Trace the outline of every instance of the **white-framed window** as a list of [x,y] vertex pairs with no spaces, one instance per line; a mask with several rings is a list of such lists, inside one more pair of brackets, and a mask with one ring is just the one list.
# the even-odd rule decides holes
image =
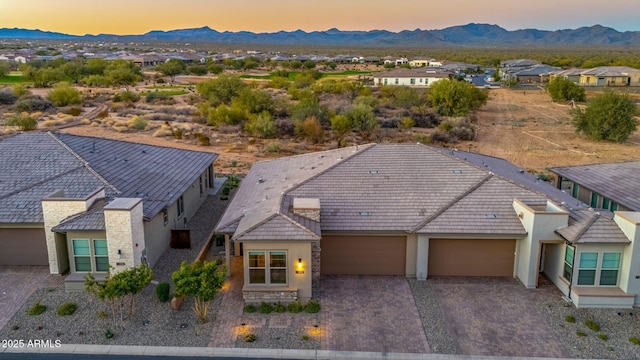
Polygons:
[[620,266],[621,253],[617,252],[581,252],[580,257],[577,285],[590,286],[617,286]]
[[109,263],[107,241],[103,239],[95,239],[91,241],[88,239],[72,239],[72,250],[75,272],[105,272],[109,271]]
[[570,282],[572,281],[573,271],[574,255],[574,251],[575,251],[573,247],[567,245],[565,248],[564,266],[563,271],[563,278]]
[[177,203],[177,210],[178,218],[182,217],[182,216],[184,213],[184,200],[182,195],[178,198]]
[[282,285],[287,284],[287,255],[286,251],[248,251],[249,284]]

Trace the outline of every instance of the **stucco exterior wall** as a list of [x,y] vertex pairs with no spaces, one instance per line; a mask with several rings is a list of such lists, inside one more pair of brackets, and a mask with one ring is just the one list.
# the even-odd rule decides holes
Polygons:
[[[621,289],[627,293],[632,293],[640,296],[640,280],[635,277],[640,276],[640,213],[636,212],[619,211],[615,213],[614,220],[627,237],[631,240],[631,244],[624,247],[622,258],[621,270],[619,284]],[[636,306],[640,305],[640,297],[636,295],[635,304]]]
[[[440,80],[444,78],[436,77],[423,76],[423,77],[406,78],[404,77],[394,78],[396,77],[382,78],[374,78],[374,85],[387,85],[410,86],[420,86],[427,87]],[[414,79],[415,83],[411,84],[411,79]],[[396,83],[396,79],[399,81]]]
[[405,265],[406,263],[405,277],[415,277],[416,275],[417,252],[417,248],[418,234],[411,234],[407,236],[406,245],[406,258]]
[[550,243],[545,243],[545,255],[544,272],[549,279],[555,286],[559,288],[562,293],[566,295],[568,294],[568,283],[562,279],[564,259],[565,244],[561,243],[554,244]]
[[[275,292],[278,289],[298,289],[298,298],[303,301],[311,298],[312,294],[312,273],[311,264],[312,260],[311,245],[310,241],[271,241],[267,242],[244,242],[243,248],[244,252],[243,262],[244,272],[244,286],[243,290],[250,291],[253,289],[265,289],[272,288]],[[248,252],[253,250],[276,251],[286,251],[287,255],[287,284],[277,285],[271,285],[249,284],[248,257]],[[299,269],[297,265],[299,257],[302,261],[302,268],[303,274],[296,274]]]

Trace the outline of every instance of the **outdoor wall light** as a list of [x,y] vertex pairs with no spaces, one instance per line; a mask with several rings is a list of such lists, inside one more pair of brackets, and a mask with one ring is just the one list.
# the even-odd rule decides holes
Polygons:
[[302,260],[300,257],[298,260],[298,265],[297,265],[299,269],[302,269],[303,263],[302,264]]
[[122,254],[122,252],[119,248],[117,251],[117,258],[120,259]]

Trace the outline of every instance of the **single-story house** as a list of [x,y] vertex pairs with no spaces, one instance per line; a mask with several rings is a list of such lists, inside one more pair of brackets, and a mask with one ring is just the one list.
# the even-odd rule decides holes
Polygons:
[[394,275],[426,280],[434,276],[501,276],[517,278],[527,288],[535,288],[542,272],[578,307],[629,307],[640,304],[640,281],[637,277],[640,263],[640,213],[631,211],[611,213],[593,211],[586,205],[502,159],[416,144],[370,144],[258,162],[253,165],[216,227],[224,235],[228,263],[231,250],[243,259],[244,280],[243,295],[246,302],[269,300],[289,301],[309,299],[319,288],[322,275]]
[[444,79],[452,77],[453,73],[435,68],[423,68],[425,67],[413,69],[399,68],[373,75],[374,85],[386,85],[420,86],[424,87],[429,86],[435,82]]
[[144,263],[153,266],[170,244],[172,230],[185,228],[214,184],[213,162],[218,158],[216,154],[91,137],[39,132],[30,132],[15,135],[0,141],[0,151],[3,155],[0,165],[0,265],[48,265],[51,274],[71,274],[65,279],[67,289],[82,288],[84,275],[94,273],[97,278],[103,277],[110,268],[117,271]]
[[580,73],[579,85],[586,86],[609,86],[613,87],[636,86],[640,86],[640,70],[624,66],[603,66],[585,70]]
[[557,175],[556,180],[557,188],[565,191],[595,209],[602,209],[612,211],[633,211],[640,212],[640,161],[623,162],[551,168],[550,170]]

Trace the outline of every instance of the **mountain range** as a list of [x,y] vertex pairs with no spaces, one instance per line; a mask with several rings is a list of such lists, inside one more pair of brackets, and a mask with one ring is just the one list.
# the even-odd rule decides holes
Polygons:
[[526,29],[510,31],[497,25],[470,23],[470,24],[450,27],[438,30],[420,30],[393,32],[385,30],[357,31],[342,31],[334,28],[324,31],[305,32],[301,30],[266,33],[255,33],[246,31],[234,32],[220,32],[206,27],[164,31],[156,30],[138,35],[119,35],[105,34],[80,36],[47,31],[11,28],[0,28],[0,39],[33,39],[66,40],[161,42],[198,42],[264,44],[284,45],[397,46],[470,46],[477,47],[526,46],[571,45],[594,46],[640,46],[640,31],[620,32],[612,28],[596,25],[589,27],[551,31],[534,29]]

